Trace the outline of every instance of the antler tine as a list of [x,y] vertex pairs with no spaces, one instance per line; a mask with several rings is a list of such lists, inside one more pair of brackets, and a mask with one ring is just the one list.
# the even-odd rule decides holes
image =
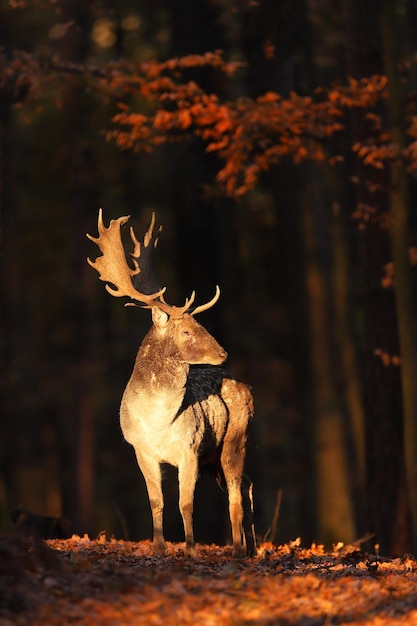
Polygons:
[[220,289],[218,285],[216,285],[216,291],[214,296],[210,301],[205,304],[201,305],[197,307],[192,311],[192,315],[195,315],[209,309],[210,308],[217,302],[220,296]]
[[[191,306],[194,301],[195,297],[195,291],[193,291],[190,298],[186,298],[184,305],[182,307],[178,307],[174,305],[170,305],[165,302],[163,295],[161,295],[159,300],[153,304],[146,305],[142,308],[151,308],[155,306],[167,313],[170,317],[174,318],[178,318],[185,314]],[[126,306],[133,305],[133,303],[128,303]]]
[[132,278],[133,285],[136,290],[142,293],[156,292],[159,288],[159,282],[154,270],[153,253],[157,246],[159,234],[161,232],[162,226],[159,227],[157,232],[154,235],[155,217],[155,213],[152,213],[151,222],[141,242],[137,238],[134,230],[132,226],[130,228],[130,236],[135,248],[130,255],[134,264],[140,268],[140,272],[134,275]]
[[171,313],[171,317],[180,317],[185,313],[186,313],[193,303],[195,299],[195,291],[193,291],[190,297],[186,299],[184,305],[181,307],[172,307],[173,311]]

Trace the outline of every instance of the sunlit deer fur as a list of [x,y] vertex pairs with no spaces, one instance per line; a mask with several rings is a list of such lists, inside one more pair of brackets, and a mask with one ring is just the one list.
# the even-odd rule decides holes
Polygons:
[[[153,519],[153,546],[155,554],[165,553],[163,530],[163,502],[161,465],[167,463],[178,468],[179,504],[184,526],[187,553],[194,554],[193,513],[194,492],[201,464],[210,463],[225,481],[228,493],[234,556],[253,555],[255,548],[251,483],[243,473],[248,424],[253,414],[253,399],[250,389],[244,384],[236,381],[221,367],[228,354],[192,316],[211,305],[218,299],[219,291],[210,303],[197,308],[194,313],[188,312],[194,293],[181,310],[160,302],[161,290],[156,290],[152,299],[137,290],[135,298],[152,310],[152,325],[138,352],[132,374],[124,393],[120,410],[121,427],[125,438],[135,449],[137,460],[146,482]],[[118,285],[114,277],[121,272],[119,261],[116,257],[104,260],[102,256],[91,265],[100,271],[102,280],[111,280],[117,291]],[[99,239],[93,239],[104,253],[111,257],[109,240],[104,242],[115,222],[106,230],[99,216]],[[131,286],[126,287],[125,276],[119,282],[131,298]],[[148,240],[152,238],[153,221],[147,234]],[[127,218],[118,218],[119,225]],[[140,263],[138,254],[134,257]]]

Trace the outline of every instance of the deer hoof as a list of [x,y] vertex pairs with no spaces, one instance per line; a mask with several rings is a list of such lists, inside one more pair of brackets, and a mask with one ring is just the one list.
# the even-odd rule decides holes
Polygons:
[[235,548],[234,546],[233,551],[233,558],[238,559],[242,559],[246,557],[247,556],[246,551],[243,547],[239,547]]
[[154,556],[161,557],[166,555],[166,549],[164,544],[153,544],[152,551]]
[[191,558],[196,558],[197,556],[197,554],[195,546],[186,546],[186,555]]

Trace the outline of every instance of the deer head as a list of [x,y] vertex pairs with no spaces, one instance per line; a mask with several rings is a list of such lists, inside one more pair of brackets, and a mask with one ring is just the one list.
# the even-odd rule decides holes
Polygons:
[[170,318],[165,312],[155,306],[152,310],[153,330],[153,335],[152,339],[172,346],[179,361],[192,365],[200,364],[221,365],[227,358],[227,353],[210,334],[205,328],[194,319],[193,314],[184,313],[181,317]]
[[[87,237],[97,245],[102,253],[94,262],[88,258],[88,263],[100,274],[100,279],[106,283],[106,290],[115,297],[127,297],[131,300],[126,304],[151,309],[157,309],[171,319],[181,318],[186,313],[193,316],[210,308],[216,303],[220,295],[220,289],[216,285],[216,292],[214,296],[209,302],[191,309],[195,296],[194,290],[182,307],[170,306],[164,299],[165,288],[156,288],[155,293],[146,293],[151,285],[152,291],[156,283],[152,265],[152,254],[157,245],[161,226],[154,236],[155,216],[153,212],[150,225],[142,242],[138,241],[132,227],[130,229],[130,235],[134,248],[130,255],[132,260],[133,268],[128,264],[121,236],[121,227],[128,222],[131,216],[123,216],[111,221],[108,228],[104,225],[101,208],[98,215],[98,238],[87,234]],[[140,285],[138,289],[134,283]]]

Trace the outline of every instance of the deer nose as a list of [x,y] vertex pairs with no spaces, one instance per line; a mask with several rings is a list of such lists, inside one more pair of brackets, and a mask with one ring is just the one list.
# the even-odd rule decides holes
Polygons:
[[219,357],[223,360],[221,361],[225,361],[227,358],[228,357],[228,353],[224,350],[220,350],[219,355]]

